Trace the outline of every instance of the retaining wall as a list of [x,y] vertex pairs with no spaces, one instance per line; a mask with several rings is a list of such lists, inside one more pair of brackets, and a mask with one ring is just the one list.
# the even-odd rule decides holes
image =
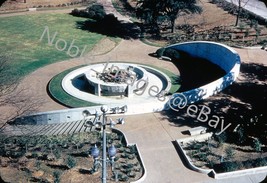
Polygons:
[[[165,48],[171,48],[176,50],[185,52],[192,57],[202,58],[207,60],[217,65],[226,72],[226,75],[212,82],[202,86],[188,91],[182,92],[182,93],[186,98],[188,104],[193,103],[199,100],[204,99],[217,93],[225,88],[234,82],[239,74],[241,61],[239,56],[237,52],[231,48],[225,45],[219,43],[204,41],[196,41],[192,42],[181,43],[172,45]],[[166,109],[170,108],[166,105]],[[181,94],[177,94],[178,97]],[[174,99],[175,97],[176,95],[174,95]]]

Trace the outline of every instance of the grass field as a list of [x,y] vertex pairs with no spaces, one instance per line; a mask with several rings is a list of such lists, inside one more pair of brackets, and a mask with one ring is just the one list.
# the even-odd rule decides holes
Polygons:
[[[0,54],[8,55],[12,69],[8,72],[20,78],[43,66],[59,61],[72,58],[66,53],[72,41],[75,40],[73,45],[78,46],[81,52],[85,45],[86,45],[85,53],[90,51],[96,43],[98,43],[104,36],[86,31],[77,28],[77,22],[87,20],[84,18],[74,17],[67,14],[52,13],[48,14],[39,14],[18,16],[6,17],[1,17],[0,32]],[[55,32],[58,32],[52,46],[48,46],[48,37],[46,33],[41,42],[40,40],[41,36],[45,29],[45,25],[49,27],[50,36],[51,40]],[[55,44],[58,39],[62,39],[66,41],[67,45],[63,51],[56,50]],[[60,41],[58,43],[58,48],[64,48],[64,42]],[[80,57],[80,54],[76,55]]]

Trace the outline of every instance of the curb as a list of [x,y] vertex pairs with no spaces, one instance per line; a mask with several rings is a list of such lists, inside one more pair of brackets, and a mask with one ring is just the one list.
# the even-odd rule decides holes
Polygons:
[[144,162],[139,149],[137,144],[135,143],[129,143],[127,138],[125,134],[120,130],[116,128],[112,128],[112,131],[115,131],[120,133],[124,136],[126,143],[127,148],[129,146],[136,146],[137,152],[141,162],[141,166],[143,167],[144,171],[142,177],[136,181],[130,182],[133,183],[139,183],[144,182],[145,179],[147,175],[147,171],[145,167]]
[[214,169],[205,169],[197,167],[193,164],[191,158],[187,156],[186,152],[183,149],[181,143],[183,143],[183,140],[191,139],[189,138],[183,138],[185,139],[181,139],[175,140],[175,141],[178,147],[178,148],[182,154],[187,164],[190,168],[191,169],[197,172],[199,172],[207,175],[215,179],[224,179],[238,177],[243,176],[256,174],[261,173],[266,173],[267,169],[267,166],[258,167],[241,170],[239,170],[228,172],[220,173],[216,173]]

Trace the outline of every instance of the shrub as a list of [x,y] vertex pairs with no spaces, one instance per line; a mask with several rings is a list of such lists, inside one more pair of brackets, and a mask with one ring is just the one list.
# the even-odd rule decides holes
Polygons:
[[120,155],[122,156],[120,157],[124,158],[128,158],[128,155],[125,153],[124,153]]
[[222,164],[221,162],[221,167],[224,172],[228,172],[238,170],[239,169],[241,165],[239,163],[235,162],[223,162]]
[[124,181],[125,182],[129,180],[129,177],[126,175],[122,175],[119,179],[120,181]]
[[207,154],[205,153],[200,153],[194,156],[201,161],[208,161]]
[[253,145],[252,146],[256,152],[261,152],[261,147],[262,145],[258,138],[257,138],[253,140]]
[[76,166],[76,162],[75,158],[71,157],[73,156],[68,156],[66,160],[66,163],[69,168],[72,168]]
[[60,181],[61,172],[59,171],[54,171],[53,174],[54,179],[54,183],[59,183]]
[[128,157],[128,159],[132,160],[136,157],[134,155],[130,154]]
[[56,159],[59,159],[61,156],[61,152],[58,148],[56,149],[55,150],[53,153],[55,155]]
[[238,138],[238,142],[239,144],[243,144],[246,140],[246,135],[244,133],[244,128],[240,127],[237,132]]
[[255,160],[255,165],[256,167],[265,166],[267,165],[267,161],[264,159],[260,158]]
[[219,145],[222,145],[227,139],[227,134],[224,132],[222,133],[221,134],[216,136],[217,139],[219,143]]
[[83,17],[93,19],[97,21],[102,20],[106,15],[105,11],[102,5],[98,4],[93,4],[95,5],[90,6],[83,10],[80,10],[76,9],[72,10],[70,14],[74,16],[81,17]]
[[165,50],[164,46],[163,48],[158,48],[160,49],[156,50],[156,56],[160,58],[161,57],[163,56]]
[[135,178],[136,177],[136,173],[132,172],[131,172],[126,175],[132,178]]
[[166,50],[165,48],[164,55],[165,55],[170,58],[173,59],[180,59],[181,58],[181,54],[179,53],[180,52],[174,49],[168,48]]
[[215,162],[212,160],[208,160],[207,162],[207,166],[210,168],[214,168]]
[[98,21],[103,19],[106,15],[105,11],[103,6],[99,4],[95,4],[87,8],[85,9],[87,10],[85,10],[88,16],[88,18],[91,18]]
[[133,154],[137,153],[137,150],[135,146],[131,146],[129,147],[130,151],[130,152],[128,153]]
[[235,152],[233,148],[231,147],[227,147],[226,150],[225,149],[227,159],[232,159],[235,154]]
[[244,168],[248,169],[254,167],[253,164],[254,164],[254,160],[248,160],[244,162],[243,163]]
[[38,159],[35,163],[35,166],[39,171],[41,167],[41,161],[38,161]]

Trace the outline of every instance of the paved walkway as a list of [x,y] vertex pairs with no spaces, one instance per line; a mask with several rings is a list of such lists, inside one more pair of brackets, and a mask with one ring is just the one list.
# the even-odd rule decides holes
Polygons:
[[218,180],[211,178],[206,175],[193,171],[185,167],[181,158],[175,148],[173,142],[175,139],[184,138],[188,135],[184,135],[180,132],[190,129],[186,124],[175,125],[171,123],[167,117],[159,113],[153,113],[141,115],[127,116],[125,125],[117,127],[125,133],[127,138],[130,143],[137,143],[144,161],[147,171],[147,177],[144,182],[147,183],[258,183],[264,179],[267,173],[256,174],[227,179]]

